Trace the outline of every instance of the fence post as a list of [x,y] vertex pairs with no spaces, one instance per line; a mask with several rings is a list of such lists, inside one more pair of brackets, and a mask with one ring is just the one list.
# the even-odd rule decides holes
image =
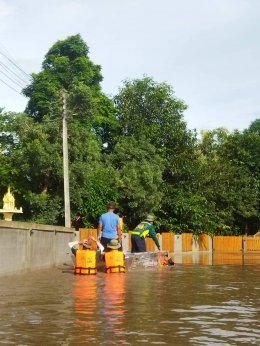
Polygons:
[[123,251],[131,251],[131,249],[129,245],[129,233],[122,233],[122,245]]
[[247,237],[243,237],[242,244],[242,249],[243,253],[247,251]]
[[182,235],[178,234],[176,235],[174,235],[174,252],[177,253],[181,253],[182,251]]

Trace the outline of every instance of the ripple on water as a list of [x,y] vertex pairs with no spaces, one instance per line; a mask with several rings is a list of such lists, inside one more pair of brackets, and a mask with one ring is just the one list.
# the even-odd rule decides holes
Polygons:
[[241,266],[220,266],[214,267],[198,265],[188,266],[180,265],[169,271],[137,273],[132,272],[125,275],[107,275],[99,273],[96,277],[76,277],[72,274],[62,272],[56,269],[18,276],[0,281],[0,344],[19,345],[85,345],[87,340],[89,345],[115,345],[162,344],[178,346],[221,345],[260,345],[260,313],[259,288],[260,266],[251,266],[246,269]]

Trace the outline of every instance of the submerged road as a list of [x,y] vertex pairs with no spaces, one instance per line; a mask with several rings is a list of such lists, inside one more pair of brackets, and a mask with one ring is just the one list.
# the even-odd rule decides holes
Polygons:
[[257,261],[251,264],[242,265],[237,260],[232,262],[229,257],[228,264],[224,263],[223,259],[218,265],[193,264],[186,259],[187,265],[178,263],[173,267],[157,270],[135,271],[124,274],[111,274],[99,273],[95,276],[75,276],[71,268],[63,266],[49,270],[42,270],[21,275],[2,277],[0,281],[0,344],[11,345],[158,345],[260,345],[260,266]]

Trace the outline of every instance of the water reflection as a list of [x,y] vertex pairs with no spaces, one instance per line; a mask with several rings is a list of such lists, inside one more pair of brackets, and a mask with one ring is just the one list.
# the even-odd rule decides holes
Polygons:
[[152,271],[132,271],[125,274],[111,274],[99,273],[95,276],[75,276],[72,271],[61,268],[41,271],[0,279],[0,344],[15,345],[60,345],[64,346],[91,345],[164,345],[185,346],[216,345],[235,346],[260,345],[260,265],[258,265],[259,255],[245,256],[241,263],[241,255],[220,256],[212,257],[205,253],[198,257],[185,256],[186,264],[177,261],[175,266]]
[[96,318],[97,302],[97,293],[98,289],[97,282],[97,277],[92,275],[87,277],[78,275],[80,276],[75,276],[74,290],[75,308],[75,326],[78,330],[79,335],[81,335],[82,339],[86,338],[85,340],[92,337],[96,330],[96,326],[97,322]]
[[[106,336],[112,333],[119,336],[115,344],[119,344],[126,342],[123,336],[124,332],[124,317],[127,312],[125,305],[126,286],[125,288],[126,278],[125,274],[106,274],[100,273],[100,276],[76,276],[74,288],[75,310],[76,319],[75,320],[75,324],[79,335],[81,335],[79,342],[86,340],[94,342],[97,335],[103,336],[105,341]],[[112,340],[109,344],[114,344]]]
[[228,253],[224,253],[212,252],[214,253],[207,252],[203,253],[202,251],[197,253],[189,253],[185,254],[182,253],[173,255],[175,263],[184,264],[191,264],[214,265],[223,265],[227,264],[238,265],[253,265],[260,264],[260,253],[244,253],[240,252]]

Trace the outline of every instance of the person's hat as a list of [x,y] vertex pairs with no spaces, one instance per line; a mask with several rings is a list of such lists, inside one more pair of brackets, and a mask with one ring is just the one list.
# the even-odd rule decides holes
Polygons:
[[154,216],[150,214],[148,214],[145,219],[145,221],[148,221],[153,222],[154,220]]
[[121,247],[121,246],[120,242],[116,239],[111,239],[107,246],[107,247],[113,249],[117,249]]

